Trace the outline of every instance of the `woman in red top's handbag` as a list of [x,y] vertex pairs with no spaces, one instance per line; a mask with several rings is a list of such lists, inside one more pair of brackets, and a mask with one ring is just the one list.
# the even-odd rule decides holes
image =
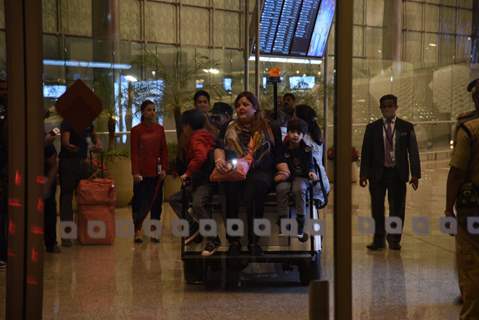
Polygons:
[[[249,242],[248,249],[252,255],[262,255],[262,250],[258,243],[258,236],[254,234],[254,218],[262,218],[264,210],[264,200],[273,183],[273,175],[275,168],[275,154],[281,142],[281,134],[278,128],[272,128],[261,112],[257,98],[250,91],[239,94],[234,103],[237,116],[227,127],[224,138],[220,139],[219,148],[215,149],[215,169],[210,179],[218,181],[225,181],[221,176],[229,176],[233,170],[232,180],[237,180],[241,176],[244,162],[249,163],[249,169],[244,180],[224,182],[226,201],[226,219],[237,219],[240,204],[245,204],[248,217],[248,236]],[[238,255],[241,250],[240,237],[228,235],[228,240],[230,244],[229,255]],[[238,167],[240,163],[242,168]]]
[[[161,215],[163,198],[163,181],[165,177],[168,164],[168,154],[165,133],[163,127],[157,123],[155,104],[149,100],[145,100],[140,107],[142,115],[140,124],[132,128],[131,133],[131,156],[132,172],[134,183],[132,210],[135,233],[135,242],[142,243],[142,223],[150,210],[152,219],[151,231],[155,234],[159,234],[159,223]],[[159,242],[159,238],[157,236],[150,238],[154,242]]]

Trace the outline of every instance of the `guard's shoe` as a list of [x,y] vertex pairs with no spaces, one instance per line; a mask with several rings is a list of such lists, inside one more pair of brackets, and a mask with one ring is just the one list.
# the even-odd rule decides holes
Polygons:
[[373,242],[367,246],[368,249],[372,251],[376,251],[381,250],[385,248],[385,246],[384,242]]

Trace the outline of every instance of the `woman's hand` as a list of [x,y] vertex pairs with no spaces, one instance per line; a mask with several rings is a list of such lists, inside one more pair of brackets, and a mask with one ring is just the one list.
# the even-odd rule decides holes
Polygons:
[[318,180],[318,177],[316,173],[314,172],[309,172],[309,174],[308,175],[310,180],[313,181],[313,182]]
[[184,174],[180,176],[180,179],[183,185],[187,185],[191,180],[191,177],[186,174]]
[[215,161],[215,167],[219,172],[223,174],[226,173],[232,169],[232,165],[226,162],[222,159],[218,159],[216,160]]
[[137,175],[133,175],[133,177],[134,183],[138,183],[142,181],[143,179],[141,175],[135,174]]
[[167,174],[166,171],[162,170],[161,171],[159,176],[160,178],[160,180],[164,180]]

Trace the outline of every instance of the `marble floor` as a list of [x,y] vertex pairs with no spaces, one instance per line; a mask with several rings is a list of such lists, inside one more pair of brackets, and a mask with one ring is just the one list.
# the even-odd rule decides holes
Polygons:
[[[147,241],[141,245],[134,245],[130,239],[116,239],[114,246],[76,246],[64,249],[60,255],[46,255],[44,283],[44,319],[163,319],[167,320],[258,319],[308,319],[308,289],[299,285],[295,271],[283,271],[273,267],[261,269],[264,273],[244,283],[242,287],[235,289],[208,289],[203,286],[185,285],[182,276],[182,265],[178,241],[165,226],[172,215],[170,208],[165,205],[163,233],[161,244],[154,244]],[[440,232],[439,223],[444,204],[445,184],[447,172],[447,161],[424,162],[424,175],[419,190],[415,192],[408,186],[407,213],[402,251],[398,252],[386,250],[371,254],[365,247],[371,238],[358,230],[357,218],[369,216],[369,199],[367,190],[353,184],[353,279],[354,319],[457,319],[459,308],[452,303],[458,292],[454,268],[454,238]],[[326,231],[322,262],[323,266],[323,278],[330,281],[332,300],[333,275],[332,204],[326,213]],[[430,232],[423,234],[411,225],[416,216],[426,217],[431,223]],[[4,299],[5,272],[0,270],[0,298]],[[125,208],[117,211],[119,217],[127,218],[129,214]],[[3,318],[4,304],[0,305],[0,318]]]

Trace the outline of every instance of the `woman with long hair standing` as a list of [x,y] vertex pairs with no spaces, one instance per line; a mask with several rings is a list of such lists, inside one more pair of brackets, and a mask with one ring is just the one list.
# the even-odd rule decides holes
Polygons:
[[316,111],[308,105],[304,104],[300,104],[295,107],[294,116],[303,120],[308,124],[308,130],[303,139],[306,144],[307,145],[312,148],[313,157],[318,171],[316,173],[321,179],[324,190],[322,188],[320,183],[316,184],[313,190],[315,199],[317,199],[322,203],[324,203],[330,190],[329,180],[326,173],[323,162],[323,144],[321,130],[317,122],[318,119]]
[[[131,162],[134,185],[132,207],[132,211],[135,234],[134,242],[138,243],[142,243],[142,225],[149,211],[151,212],[151,232],[154,234],[159,234],[159,223],[162,211],[163,193],[163,181],[166,175],[168,163],[168,153],[164,128],[157,123],[155,104],[149,100],[144,100],[140,107],[142,116],[140,124],[132,128],[131,133]],[[159,236],[154,236],[150,239],[154,242],[159,242]]]
[[[258,244],[259,237],[254,232],[254,219],[263,217],[265,198],[272,185],[275,165],[275,152],[281,143],[281,134],[278,128],[273,129],[263,115],[257,98],[250,91],[239,94],[234,103],[237,119],[231,121],[226,130],[224,138],[220,140],[220,145],[215,151],[215,166],[218,171],[225,173],[233,169],[234,159],[246,157],[253,157],[246,179],[239,182],[224,182],[226,201],[226,219],[237,219],[240,204],[245,204],[248,220],[248,237],[249,241],[248,248],[252,255],[262,255],[262,249]],[[230,244],[229,255],[238,255],[241,250],[240,237],[228,235],[228,240]]]

